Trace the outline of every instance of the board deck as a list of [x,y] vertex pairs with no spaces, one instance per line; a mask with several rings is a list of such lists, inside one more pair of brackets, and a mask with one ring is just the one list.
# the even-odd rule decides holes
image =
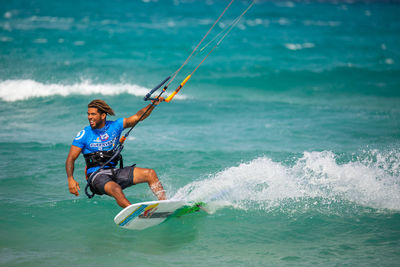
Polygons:
[[135,230],[140,230],[144,229],[160,224],[168,218],[174,215],[179,217],[185,214],[195,212],[199,210],[198,204],[192,205],[187,204],[185,201],[177,200],[162,200],[160,201],[151,201],[132,204],[124,209],[115,216],[114,221],[116,224],[123,228]]

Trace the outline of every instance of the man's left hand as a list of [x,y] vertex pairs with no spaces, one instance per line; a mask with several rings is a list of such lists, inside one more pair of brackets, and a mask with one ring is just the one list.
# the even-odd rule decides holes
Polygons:
[[164,101],[164,98],[163,97],[159,97],[158,100],[154,100],[153,99],[152,104],[155,106]]

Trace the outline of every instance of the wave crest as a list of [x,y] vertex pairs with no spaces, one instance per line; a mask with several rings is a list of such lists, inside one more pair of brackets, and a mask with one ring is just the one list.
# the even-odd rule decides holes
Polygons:
[[[11,102],[21,100],[25,100],[37,97],[46,97],[58,95],[58,96],[81,95],[101,94],[104,95],[117,95],[127,93],[136,96],[143,96],[147,94],[150,89],[138,85],[125,83],[109,84],[111,83],[99,84],[94,84],[89,81],[83,81],[83,82],[70,85],[56,84],[45,84],[31,80],[8,80],[0,82],[0,99]],[[182,94],[175,97],[178,99],[186,99]]]

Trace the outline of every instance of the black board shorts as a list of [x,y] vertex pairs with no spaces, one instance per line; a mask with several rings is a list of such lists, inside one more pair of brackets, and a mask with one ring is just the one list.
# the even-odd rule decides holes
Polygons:
[[[105,169],[101,170],[97,173],[96,173],[92,179],[90,186],[93,192],[94,193],[100,195],[106,194],[104,187],[107,182],[113,181],[120,185],[122,189],[126,188],[133,185],[133,176],[134,166],[130,166],[120,169],[113,169],[113,171],[110,169]],[[114,171],[114,176],[113,174]]]

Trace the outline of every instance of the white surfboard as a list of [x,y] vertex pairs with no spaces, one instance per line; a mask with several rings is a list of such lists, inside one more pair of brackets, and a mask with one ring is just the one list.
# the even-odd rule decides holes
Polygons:
[[119,226],[127,229],[140,230],[153,226],[160,224],[164,221],[178,209],[188,204],[184,201],[176,200],[162,200],[160,201],[152,201],[144,202],[133,204],[127,207],[120,212],[115,216],[114,221]]

